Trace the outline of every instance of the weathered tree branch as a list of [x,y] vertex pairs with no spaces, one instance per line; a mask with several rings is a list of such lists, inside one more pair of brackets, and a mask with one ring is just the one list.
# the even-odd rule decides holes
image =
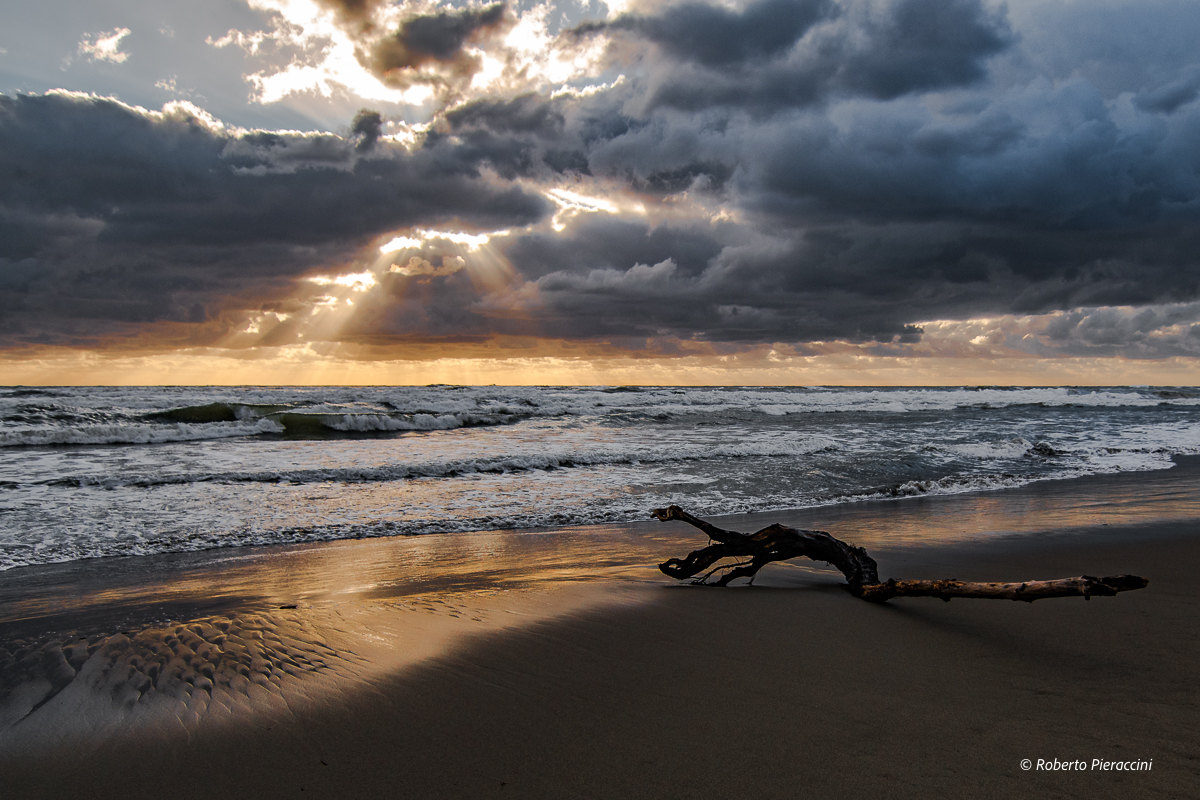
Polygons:
[[[759,570],[768,563],[800,557],[828,563],[840,570],[846,578],[849,591],[857,597],[874,602],[884,602],[894,597],[935,596],[947,601],[955,597],[1021,600],[1027,602],[1050,597],[1082,596],[1087,599],[1094,595],[1107,596],[1145,587],[1149,582],[1140,576],[1124,575],[1099,578],[1090,576],[1012,583],[963,582],[954,579],[879,581],[877,564],[864,549],[844,542],[823,531],[794,529],[776,523],[750,535],[721,529],[672,505],[665,509],[656,509],[651,512],[660,521],[682,520],[705,532],[715,543],[690,553],[685,559],[672,558],[658,565],[662,573],[679,580],[693,578],[695,584],[723,586],[738,578],[748,577],[751,583]],[[745,559],[731,564],[717,564],[725,558]],[[723,573],[714,581],[708,580],[717,573]]]

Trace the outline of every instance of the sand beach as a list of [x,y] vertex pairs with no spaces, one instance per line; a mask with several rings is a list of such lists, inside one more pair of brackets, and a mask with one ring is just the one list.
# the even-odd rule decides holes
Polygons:
[[6,690],[0,752],[6,797],[606,797],[1079,797],[1186,797],[1195,794],[1200,707],[1197,565],[1200,561],[1200,459],[1180,458],[1174,469],[1047,482],[991,493],[855,504],[721,520],[725,527],[747,530],[773,521],[824,529],[870,549],[885,576],[1004,580],[1135,573],[1151,579],[1146,589],[1111,598],[1003,601],[899,599],[882,606],[858,601],[840,589],[840,574],[812,565],[773,565],[750,587],[706,588],[672,584],[653,564],[707,543],[681,523],[387,539],[50,565],[7,573],[0,636]]

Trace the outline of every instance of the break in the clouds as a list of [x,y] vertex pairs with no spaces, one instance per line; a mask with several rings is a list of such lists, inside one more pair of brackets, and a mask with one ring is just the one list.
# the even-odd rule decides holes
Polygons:
[[[147,346],[147,339],[243,349],[310,341],[400,347],[418,343],[557,339],[668,354],[698,343],[720,352],[781,342],[800,354],[817,343],[844,342],[885,352],[1153,357],[1200,355],[1200,66],[1189,31],[1200,30],[1200,5],[1190,2],[992,3],[981,0],[773,0],[628,4],[404,3],[364,0],[249,0],[262,22],[198,40],[215,59],[237,47],[246,55],[244,101],[249,108],[341,102],[344,120],[329,131],[300,132],[217,120],[198,97],[150,111],[117,97],[55,92],[0,97],[0,333],[5,345]],[[104,69],[137,69],[138,20],[113,19],[105,34],[82,39],[108,56]]]

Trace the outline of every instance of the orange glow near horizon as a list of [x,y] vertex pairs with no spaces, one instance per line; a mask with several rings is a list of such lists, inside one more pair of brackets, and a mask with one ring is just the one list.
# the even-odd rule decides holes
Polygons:
[[990,385],[1200,385],[1200,366],[1185,357],[1148,362],[1108,358],[1019,358],[983,359],[932,357],[915,358],[868,356],[846,352],[781,359],[760,350],[731,356],[634,357],[627,354],[594,355],[574,354],[484,357],[475,356],[416,359],[360,360],[319,353],[311,344],[278,349],[267,357],[247,357],[226,351],[141,355],[110,355],[85,351],[46,352],[37,357],[3,359],[3,385],[412,385],[442,384],[471,385],[845,385],[880,386]]

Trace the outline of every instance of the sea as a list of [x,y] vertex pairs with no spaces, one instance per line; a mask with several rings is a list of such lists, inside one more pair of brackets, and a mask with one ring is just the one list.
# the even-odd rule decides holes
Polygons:
[[0,570],[77,560],[374,537],[418,537],[470,531],[550,530],[592,524],[647,520],[651,509],[675,503],[706,517],[1000,489],[1095,474],[1169,469],[1174,455],[1200,454],[1200,389],[1192,387],[780,387],[517,387],[437,385],[414,387],[0,387]]

